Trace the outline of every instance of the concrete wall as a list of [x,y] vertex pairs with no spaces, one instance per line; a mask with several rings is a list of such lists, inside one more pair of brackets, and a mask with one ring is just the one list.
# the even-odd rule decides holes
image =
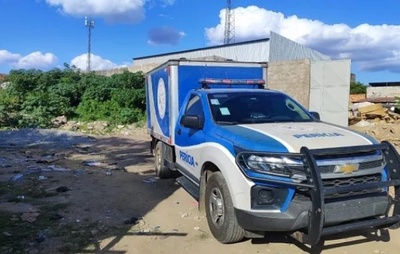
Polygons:
[[270,89],[278,90],[288,94],[299,102],[305,107],[308,108],[309,106],[310,90],[310,60],[294,60],[296,61],[274,62],[268,64],[268,74],[267,87]]
[[141,71],[145,73],[153,69],[159,65],[160,64],[153,63],[155,64],[150,64],[139,66],[130,66],[121,68],[117,68],[99,71],[95,71],[96,74],[106,76],[111,76],[114,74],[118,74],[122,73],[127,70],[128,71],[132,72],[136,72]]
[[400,96],[400,87],[396,86],[384,86],[382,87],[367,87],[367,98],[390,97],[393,97]]

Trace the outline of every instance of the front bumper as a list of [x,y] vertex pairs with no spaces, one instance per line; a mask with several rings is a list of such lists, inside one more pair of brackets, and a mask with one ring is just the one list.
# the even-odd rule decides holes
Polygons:
[[[306,183],[290,183],[273,179],[268,182],[283,187],[307,190],[309,201],[296,202],[294,198],[290,203],[288,209],[283,212],[270,213],[266,212],[235,210],[239,223],[244,229],[256,231],[290,231],[301,230],[293,234],[297,239],[306,244],[315,245],[320,241],[321,236],[367,228],[398,228],[400,224],[400,156],[389,142],[384,141],[380,144],[372,145],[322,149],[315,149],[311,150],[303,146],[300,151],[304,158],[305,175],[307,179]],[[325,188],[317,165],[316,158],[343,155],[353,156],[359,154],[371,153],[379,151],[385,156],[387,178],[378,181]],[[337,195],[349,193],[357,193],[364,190],[376,190],[367,195],[349,197],[336,201],[330,198]],[[394,197],[388,196],[389,187],[394,187]]]
[[[246,230],[253,231],[276,231],[289,232],[299,230],[306,230],[310,222],[309,212],[312,208],[312,201],[307,201],[293,200],[285,212],[262,212],[246,211],[238,209],[235,210],[236,215],[239,225]],[[326,203],[324,207],[325,212],[324,226],[337,224],[354,220],[369,218],[384,215],[389,207],[390,200],[386,193],[379,195],[371,196],[336,202]]]

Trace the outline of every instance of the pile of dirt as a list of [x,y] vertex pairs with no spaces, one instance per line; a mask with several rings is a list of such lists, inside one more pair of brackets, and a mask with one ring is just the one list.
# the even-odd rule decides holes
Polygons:
[[396,149],[400,152],[400,121],[390,122],[383,121],[367,120],[363,120],[349,127],[350,128],[369,135],[373,137],[379,141],[388,141],[394,145]]

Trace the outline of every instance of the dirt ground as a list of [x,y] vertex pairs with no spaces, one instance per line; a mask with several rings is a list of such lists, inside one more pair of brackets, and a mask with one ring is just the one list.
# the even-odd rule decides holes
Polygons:
[[[197,202],[171,179],[166,180],[154,179],[153,158],[149,152],[148,136],[142,129],[128,135],[90,136],[89,142],[60,146],[56,143],[51,146],[19,144],[10,143],[0,149],[0,212],[5,212],[11,216],[8,220],[21,226],[15,231],[4,222],[0,222],[0,253],[169,253],[179,254],[190,253],[272,253],[281,254],[310,253],[309,249],[284,234],[268,234],[264,239],[248,240],[236,244],[224,245],[217,242],[212,236],[207,226],[206,219],[197,210]],[[400,245],[400,230],[390,230],[389,235],[363,231],[361,235],[336,235],[326,240],[322,253],[399,253]],[[380,140],[390,140],[399,148],[400,142],[400,123],[365,122],[351,128],[374,135]],[[21,231],[27,231],[34,227],[32,235],[26,235],[20,246],[10,244]],[[59,204],[48,211],[43,208],[49,204]],[[52,218],[49,224],[44,224],[44,217]],[[41,228],[34,228],[35,224],[41,224]]]

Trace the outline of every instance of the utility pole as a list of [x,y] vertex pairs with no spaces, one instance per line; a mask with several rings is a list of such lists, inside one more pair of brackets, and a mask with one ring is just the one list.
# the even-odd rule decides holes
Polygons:
[[85,26],[88,27],[88,45],[87,62],[87,67],[86,71],[89,72],[91,71],[91,35],[92,29],[94,29],[95,24],[94,19],[89,17],[85,17]]
[[233,4],[232,5],[233,0],[227,0],[226,6],[225,17],[225,23],[224,40],[224,44],[229,44],[234,42],[235,31],[235,19],[234,15]]

